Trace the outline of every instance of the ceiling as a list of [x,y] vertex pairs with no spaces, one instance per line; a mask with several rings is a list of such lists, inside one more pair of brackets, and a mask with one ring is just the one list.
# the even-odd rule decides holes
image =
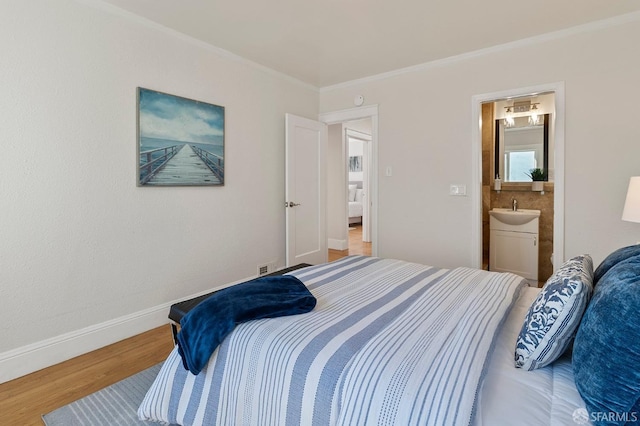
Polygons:
[[625,14],[640,10],[640,0],[537,0],[533,2],[509,0],[313,0],[101,0],[117,7],[320,88],[420,64]]

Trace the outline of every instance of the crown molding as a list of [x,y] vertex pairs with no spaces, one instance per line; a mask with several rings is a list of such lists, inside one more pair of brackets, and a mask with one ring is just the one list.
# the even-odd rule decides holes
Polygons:
[[311,90],[315,92],[319,91],[318,87],[281,72],[268,67],[226,50],[153,21],[133,13],[101,0],[74,0],[77,2],[132,21],[146,27],[176,38],[200,48],[204,49],[216,55],[237,63],[243,64],[270,75]]
[[625,14],[564,29],[506,43],[424,63],[395,70],[320,88],[320,93],[323,93],[386,79],[402,75],[445,66],[482,56],[552,41],[572,36],[627,24],[633,22],[640,21],[640,11]]

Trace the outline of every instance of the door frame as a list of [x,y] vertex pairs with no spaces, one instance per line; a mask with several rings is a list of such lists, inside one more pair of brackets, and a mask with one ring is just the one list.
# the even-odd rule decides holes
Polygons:
[[[349,177],[348,160],[350,152],[350,139],[355,139],[361,141],[363,146],[363,154],[362,169],[363,175],[362,188],[364,192],[364,197],[362,221],[362,241],[367,242],[371,242],[371,233],[370,206],[368,193],[370,189],[371,157],[371,135],[346,127],[344,129],[343,141],[344,155],[347,160],[345,164],[346,169],[344,186],[346,187],[350,181]],[[347,240],[350,239],[348,229],[349,213],[347,208],[345,212],[345,231],[347,235]],[[347,195],[347,207],[348,205],[348,192]]]
[[472,147],[472,204],[471,259],[471,267],[482,268],[482,245],[483,241],[482,220],[482,104],[498,100],[532,94],[533,93],[554,92],[555,111],[554,142],[554,197],[553,264],[554,271],[564,263],[565,248],[564,233],[565,148],[564,136],[565,132],[565,86],[563,81],[513,89],[477,95],[472,96],[472,135],[471,139]]
[[329,112],[319,114],[318,120],[328,125],[339,124],[349,121],[371,118],[371,158],[369,198],[371,228],[372,256],[378,256],[378,104]]

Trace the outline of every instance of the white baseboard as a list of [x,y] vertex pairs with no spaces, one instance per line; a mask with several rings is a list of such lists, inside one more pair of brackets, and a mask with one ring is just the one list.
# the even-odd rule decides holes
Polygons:
[[239,283],[257,277],[249,277],[225,285],[219,286],[182,298],[98,324],[87,327],[4,352],[0,354],[0,384],[70,359],[155,328],[171,322],[168,318],[170,306],[175,303],[203,295],[227,286]]
[[328,247],[329,249],[340,250],[344,250],[348,249],[348,240],[328,239]]
[[168,314],[171,303],[141,311],[99,324],[94,325],[8,351],[0,354],[0,384],[97,349],[168,323]]

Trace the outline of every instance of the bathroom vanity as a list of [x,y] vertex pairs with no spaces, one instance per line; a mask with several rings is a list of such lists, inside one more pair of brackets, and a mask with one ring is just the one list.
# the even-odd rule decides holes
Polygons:
[[500,272],[511,272],[526,278],[532,287],[538,287],[539,221],[540,211],[523,209],[518,210],[495,208],[490,211],[490,239],[489,270]]

